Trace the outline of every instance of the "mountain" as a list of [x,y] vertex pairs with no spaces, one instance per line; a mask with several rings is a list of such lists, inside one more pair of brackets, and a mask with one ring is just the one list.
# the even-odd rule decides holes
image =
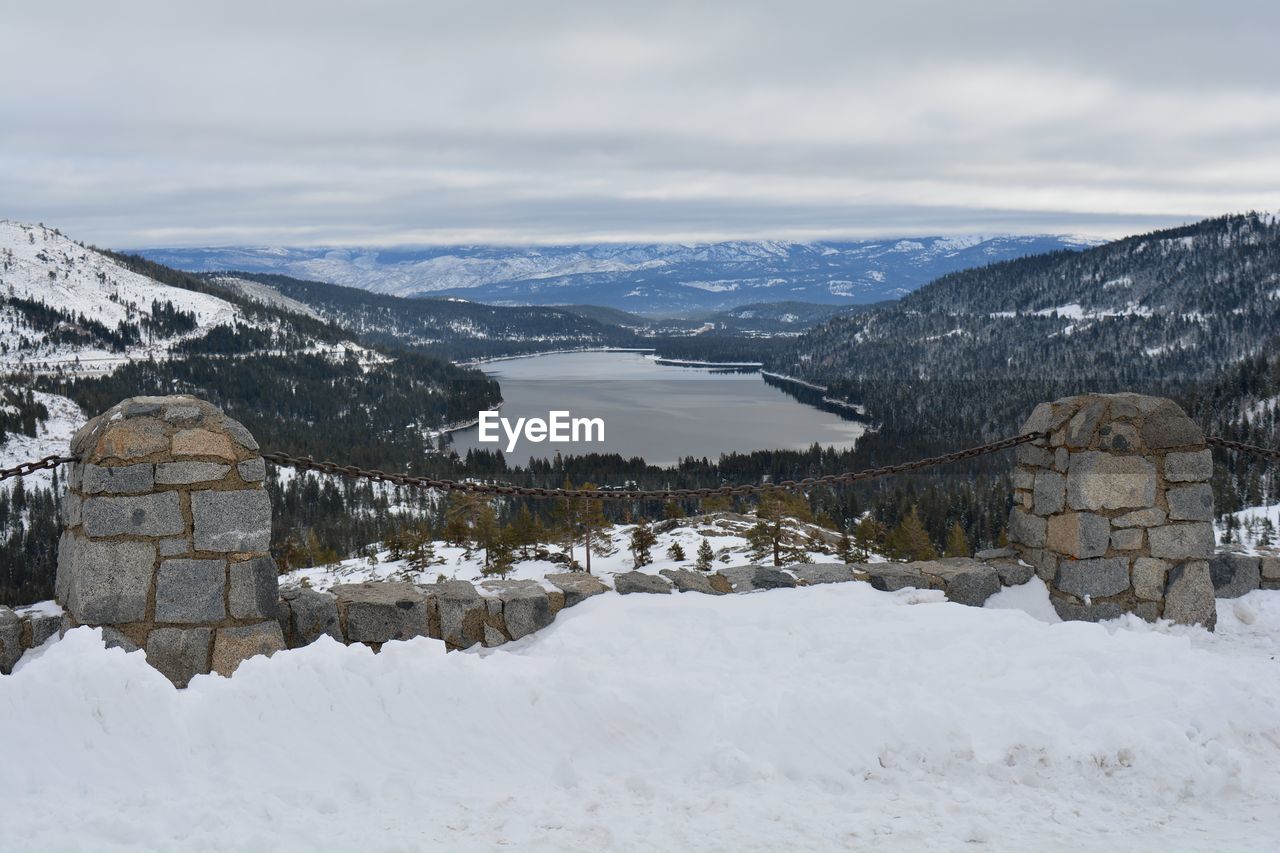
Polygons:
[[259,300],[288,304],[341,327],[362,342],[372,346],[407,347],[440,354],[456,360],[588,347],[632,347],[643,344],[634,332],[611,323],[588,318],[567,310],[543,307],[491,306],[456,297],[409,299],[355,288],[273,274],[242,273],[234,275],[211,275],[207,280],[242,291]]
[[862,314],[838,317],[800,337],[774,367],[820,382],[856,379],[931,379],[935,380],[1064,378],[1108,384],[1201,379],[1260,351],[1280,330],[1280,221],[1270,216],[1251,214],[1210,219],[1193,225],[1131,237],[1079,252],[1055,252],[950,274],[895,303]]
[[841,305],[863,304],[898,298],[945,273],[1037,253],[1085,248],[1097,243],[1080,237],[999,235],[832,242],[739,241],[696,245],[669,244],[577,245],[534,247],[455,246],[420,249],[304,248],[157,248],[137,250],[140,255],[167,265],[195,272],[240,271],[281,274],[402,296],[461,295],[474,301],[504,305],[598,305],[641,314],[675,314],[728,310],[747,303],[794,301]]

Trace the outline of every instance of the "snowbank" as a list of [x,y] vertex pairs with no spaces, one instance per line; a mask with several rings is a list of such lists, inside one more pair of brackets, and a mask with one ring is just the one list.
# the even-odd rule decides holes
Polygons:
[[947,603],[931,592],[881,593],[862,583],[734,596],[601,596],[564,612],[549,629],[498,650],[449,654],[429,639],[388,644],[380,654],[323,640],[311,647],[245,663],[233,680],[200,675],[181,693],[135,655],[103,650],[97,630],[79,629],[25,659],[13,677],[0,679],[0,848],[112,851],[130,849],[466,850],[509,849],[1233,850],[1267,850],[1280,834],[1280,593],[1260,592],[1221,605],[1220,634],[1120,620],[1108,625],[1042,622],[1017,609],[975,609]]

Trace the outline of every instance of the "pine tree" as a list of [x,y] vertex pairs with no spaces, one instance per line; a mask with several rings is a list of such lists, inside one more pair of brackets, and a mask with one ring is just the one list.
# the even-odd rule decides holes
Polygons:
[[886,549],[895,559],[909,561],[935,560],[938,555],[919,516],[917,509],[913,504],[910,510],[886,539]]
[[522,504],[507,528],[513,547],[518,550],[523,559],[529,559],[531,555],[531,549],[535,547],[541,542],[545,535],[542,525],[529,509],[527,505]]
[[961,524],[957,521],[952,524],[949,532],[944,555],[948,557],[968,557],[972,555],[971,548]]
[[678,562],[684,562],[687,558],[681,545],[677,542],[673,542],[667,551],[667,555],[668,559]]
[[676,519],[683,518],[685,514],[679,503],[673,499],[669,499],[664,502],[663,509],[663,515],[664,519]]
[[728,495],[719,495],[711,497],[702,498],[700,502],[700,511],[704,514],[710,514],[718,512],[732,511],[733,507],[733,498]]
[[856,553],[854,543],[847,529],[843,529],[837,547],[836,554],[841,562],[848,564],[856,562]]
[[808,502],[803,496],[784,493],[776,490],[769,490],[761,493],[756,509],[757,522],[746,534],[753,559],[760,560],[771,554],[774,566],[805,559],[802,540],[789,530],[787,523],[789,519],[809,521],[810,513]]
[[[580,522],[582,526],[585,558],[585,569],[590,574],[592,570],[591,560],[593,552],[602,556],[608,556],[613,552],[612,539],[609,532],[612,526],[604,514],[602,499],[596,498],[581,499]],[[582,489],[595,489],[594,484],[584,483]]]
[[884,536],[884,529],[869,513],[861,518],[855,526],[853,534],[854,547],[860,560],[865,561],[869,559],[872,551],[882,540]]
[[714,551],[708,540],[704,536],[699,546],[695,563],[695,567],[702,571],[710,571],[714,558]]
[[644,520],[635,525],[630,538],[629,549],[632,555],[634,568],[638,569],[653,562],[650,549],[657,543],[657,538],[649,524]]

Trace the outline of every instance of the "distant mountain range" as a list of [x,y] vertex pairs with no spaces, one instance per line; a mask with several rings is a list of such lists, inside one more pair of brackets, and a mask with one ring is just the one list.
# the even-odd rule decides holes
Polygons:
[[647,315],[685,316],[692,313],[730,310],[746,304],[788,301],[848,306],[896,299],[947,273],[1039,253],[1088,248],[1100,242],[1075,236],[974,235],[845,242],[740,241],[698,245],[656,244],[519,247],[461,246],[409,249],[227,247],[139,249],[137,254],[164,265],[194,272],[235,271],[276,274],[355,287],[394,296],[464,296],[470,300],[499,305],[596,305]]

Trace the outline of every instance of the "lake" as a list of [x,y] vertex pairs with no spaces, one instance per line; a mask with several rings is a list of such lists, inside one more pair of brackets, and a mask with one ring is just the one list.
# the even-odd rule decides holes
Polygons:
[[490,362],[481,368],[501,383],[503,402],[499,413],[513,425],[519,417],[547,419],[551,410],[567,411],[575,418],[601,418],[604,423],[604,442],[532,442],[521,436],[512,452],[506,453],[507,434],[498,426],[499,444],[480,442],[478,425],[451,433],[456,450],[464,456],[469,448],[502,449],[510,464],[524,464],[530,457],[551,458],[557,451],[565,455],[598,452],[642,457],[651,464],[669,466],[688,456],[716,459],[723,453],[771,449],[804,449],[814,444],[849,449],[866,428],[842,414],[808,405],[764,380],[758,371],[730,371],[659,364],[644,353],[611,351],[549,354]]

